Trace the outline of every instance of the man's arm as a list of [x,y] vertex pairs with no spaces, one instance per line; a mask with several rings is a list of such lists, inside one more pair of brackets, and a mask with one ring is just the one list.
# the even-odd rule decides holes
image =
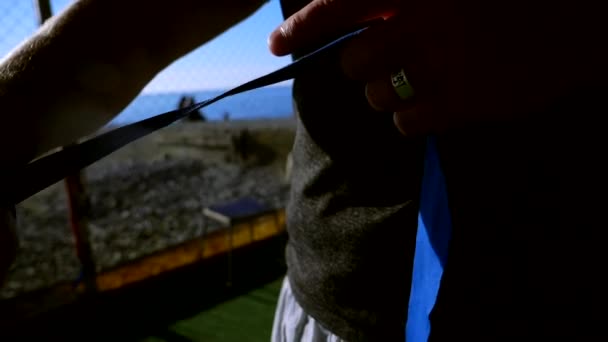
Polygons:
[[[47,150],[73,141],[96,130],[122,110],[157,73],[178,58],[221,33],[254,12],[266,0],[225,0],[221,1],[183,0],[160,1],[154,0],[78,0],[62,13],[48,21],[33,35],[0,61],[0,154],[2,158],[0,174],[17,165],[25,163]],[[16,235],[14,229],[14,214],[8,209],[0,207],[0,285],[16,253]]]
[[96,130],[123,109],[156,74],[176,59],[216,36],[248,16],[263,4],[265,0],[237,0],[215,1],[185,0],[162,1],[78,0],[62,13],[51,19],[32,36],[13,51],[0,62],[0,113],[2,120],[0,127],[0,148],[5,165],[24,163],[53,147],[69,143]]

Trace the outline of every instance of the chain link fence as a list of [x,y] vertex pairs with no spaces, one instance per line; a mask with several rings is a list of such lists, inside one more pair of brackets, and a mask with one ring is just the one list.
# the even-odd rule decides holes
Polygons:
[[[252,180],[244,191],[229,189],[238,181],[246,178],[240,168],[224,163],[221,156],[212,150],[220,145],[227,128],[218,128],[209,128],[202,142],[199,132],[180,131],[180,138],[161,136],[148,145],[140,144],[111,161],[103,162],[87,171],[92,206],[91,239],[99,268],[110,267],[116,264],[188,239],[201,234],[203,222],[196,218],[202,206],[213,200],[226,200],[245,192],[267,198],[275,196],[279,204],[284,196],[285,188],[277,184],[276,195],[255,185],[262,181],[268,184],[274,182],[268,171],[255,171],[251,176]],[[291,60],[271,56],[266,47],[266,36],[281,20],[279,0],[273,0],[244,22],[177,61],[161,72],[144,88],[142,92],[111,124],[121,125],[177,108],[184,97],[202,101],[222,91],[287,64]],[[20,253],[7,281],[0,289],[0,300],[59,282],[78,279],[81,265],[74,250],[74,239],[68,224],[68,206],[63,183],[58,183],[18,207],[20,247]],[[204,110],[203,114],[210,122],[240,119],[279,118],[292,116],[291,83],[286,83],[229,98]],[[0,58],[4,57],[21,42],[36,31],[38,24],[36,0],[1,0],[0,5]],[[193,140],[197,144],[207,144],[210,152],[203,158],[216,160],[213,165],[201,163],[200,149],[186,153],[182,147],[177,153],[174,144],[192,144]],[[71,0],[52,0],[51,7],[53,12],[58,13],[70,4]],[[204,187],[215,189],[213,198],[202,199],[201,194]],[[112,174],[113,183],[108,185],[107,174]],[[187,160],[171,157],[187,155]],[[184,142],[184,136],[190,136],[191,140]],[[142,205],[156,201],[154,205]],[[217,154],[215,159],[208,157]]]
[[[196,101],[201,101],[224,90],[271,71],[290,62],[288,57],[278,58],[270,55],[266,47],[266,36],[281,20],[278,0],[273,0],[244,22],[172,64],[153,79],[138,97],[113,122],[121,125],[178,107],[181,97],[191,97]],[[290,84],[286,83],[276,87],[270,87],[232,98],[212,106],[204,112],[210,120],[222,120],[227,117],[239,119],[289,116],[292,112]],[[38,24],[35,0],[2,0],[0,4],[0,56],[4,56],[21,42],[35,31]],[[51,3],[53,12],[58,13],[70,4],[71,0],[53,0]]]

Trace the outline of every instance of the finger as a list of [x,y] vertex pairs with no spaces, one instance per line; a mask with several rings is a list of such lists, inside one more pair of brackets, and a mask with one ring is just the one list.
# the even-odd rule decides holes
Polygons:
[[366,84],[366,97],[371,107],[378,111],[397,111],[411,105],[413,92],[410,93],[402,92],[400,97],[400,95],[393,85],[390,79],[390,75],[384,78],[377,79]]
[[428,113],[423,105],[418,105],[403,111],[395,112],[393,116],[393,120],[395,125],[401,133],[407,136],[419,136],[429,134],[431,130],[429,126]]
[[448,121],[449,117],[438,111],[431,102],[418,101],[413,105],[400,110],[394,113],[393,118],[394,124],[402,134],[409,136],[418,136],[432,134],[439,134],[445,132],[448,128],[450,126]]
[[363,32],[347,44],[342,52],[341,65],[344,73],[351,79],[364,81],[375,80],[382,80],[386,84],[377,84],[380,88],[387,89],[390,82],[390,75],[400,70],[404,70],[407,79],[419,95],[428,93],[434,89],[435,77],[443,56],[434,56],[435,45],[424,32],[416,32],[405,22],[409,20],[409,16],[398,14],[380,25],[375,26]]
[[404,33],[404,29],[400,14],[392,18],[387,20],[382,24],[371,27],[357,36],[347,43],[342,53],[341,66],[345,74],[350,78],[356,80],[368,80],[377,78],[383,75],[387,75],[402,67],[402,63],[406,60],[411,60],[413,51],[409,53],[412,43],[412,39],[407,37]]
[[383,79],[388,82],[390,74],[403,69],[418,96],[436,92],[438,78],[441,78],[449,56],[436,34],[422,24],[418,24],[411,14],[400,13],[380,24],[372,27],[358,35],[348,42],[342,52],[341,65],[344,73],[350,78],[355,80],[366,81],[377,79]]
[[314,0],[306,6],[283,22],[281,26],[273,31],[268,40],[269,48],[273,54],[280,56],[291,53],[295,50],[301,50],[316,44],[363,22],[379,18],[388,18],[397,11],[398,0],[378,0],[374,1],[364,0]]
[[445,116],[437,113],[436,108],[433,104],[434,102],[430,96],[420,96],[417,91],[414,95],[414,89],[410,92],[399,92],[394,85],[397,84],[391,80],[395,75],[391,75],[367,83],[366,88],[366,96],[370,105],[375,109],[379,111],[387,111],[394,112],[393,120],[400,132],[408,136],[416,136],[434,133],[444,132],[447,128],[448,123]]

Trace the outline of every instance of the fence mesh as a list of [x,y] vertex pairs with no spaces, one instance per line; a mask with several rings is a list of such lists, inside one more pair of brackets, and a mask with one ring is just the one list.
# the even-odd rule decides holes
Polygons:
[[[109,267],[201,234],[203,222],[197,216],[203,206],[214,200],[229,199],[240,194],[229,187],[243,176],[240,168],[226,162],[226,154],[217,154],[218,145],[222,148],[228,128],[207,128],[208,133],[202,142],[198,132],[182,131],[179,139],[168,135],[157,138],[147,147],[141,144],[109,161],[103,161],[87,172],[87,187],[92,205],[89,227],[93,249],[100,268]],[[223,90],[271,71],[289,62],[289,58],[272,57],[266,50],[266,36],[281,20],[278,0],[273,0],[244,22],[172,64],[155,77],[135,100],[114,120],[113,124],[123,124],[176,108],[183,97],[193,97],[195,101],[201,101]],[[75,254],[73,236],[68,225],[68,207],[63,183],[59,183],[18,206],[20,251],[6,283],[0,286],[0,299],[12,297],[20,293],[47,286],[62,281],[72,281],[78,278],[81,266]],[[291,83],[286,83],[227,99],[205,110],[203,114],[210,120],[288,117],[292,114]],[[21,42],[36,31],[38,21],[35,0],[1,0],[0,5],[0,58],[4,57]],[[70,4],[70,0],[52,0],[52,11],[57,14]],[[253,177],[260,181],[272,182],[268,172],[257,171]],[[212,165],[201,162],[201,143],[209,148],[204,160],[215,160]],[[253,182],[246,191],[268,198],[269,193],[262,193]],[[199,144],[197,149],[185,152],[184,148],[176,149],[175,144]],[[204,198],[205,187],[214,189],[214,199]],[[114,180],[108,185],[108,174]]]

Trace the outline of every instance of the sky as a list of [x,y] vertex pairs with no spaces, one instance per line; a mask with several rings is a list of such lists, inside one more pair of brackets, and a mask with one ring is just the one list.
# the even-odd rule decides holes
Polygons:
[[[250,17],[218,37],[177,61],[157,75],[144,89],[143,93],[187,92],[198,90],[225,89],[230,88],[276,69],[290,62],[290,57],[276,57],[270,54],[266,44],[268,34],[283,21],[278,0],[271,0]],[[37,26],[33,0],[0,0],[0,59],[23,40],[33,33]],[[55,14],[65,8],[72,0],[50,0]]]

